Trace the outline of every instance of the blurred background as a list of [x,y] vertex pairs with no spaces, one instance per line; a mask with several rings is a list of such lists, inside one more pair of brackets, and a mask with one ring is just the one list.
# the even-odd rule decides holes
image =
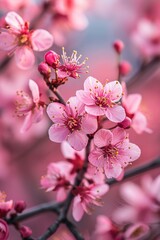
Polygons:
[[[160,18],[160,1],[156,0],[103,0],[61,1],[67,2],[68,7],[65,13],[59,13],[56,7],[56,0],[44,1],[21,0],[17,1],[11,0],[0,0],[0,6],[1,26],[4,26],[4,18],[7,12],[14,11],[33,24],[34,28],[44,28],[54,35],[54,43],[51,49],[59,54],[62,54],[62,46],[64,46],[69,57],[74,49],[82,56],[82,60],[88,57],[87,65],[89,66],[89,73],[83,73],[79,79],[71,79],[64,85],[58,89],[65,100],[75,95],[76,90],[83,88],[84,80],[89,76],[93,76],[103,83],[107,80],[116,80],[118,77],[118,70],[117,66],[118,62],[117,56],[112,46],[113,42],[117,39],[121,39],[124,43],[125,48],[122,53],[122,59],[128,61],[132,67],[130,72],[123,78],[128,84],[128,93],[140,93],[142,96],[142,101],[140,107],[141,112],[147,117],[147,127],[153,130],[152,134],[145,132],[138,134],[132,129],[129,130],[130,140],[141,148],[142,153],[140,158],[130,168],[141,165],[154,159],[160,155],[160,114],[159,101],[160,79],[159,57],[160,53],[160,28],[155,28],[159,26]],[[36,81],[44,98],[46,90],[44,81],[37,69],[38,64],[43,61],[44,53],[36,53],[36,62],[33,68],[26,70],[22,70],[17,67],[12,56],[9,61],[6,52],[0,51],[0,99],[0,191],[6,192],[8,200],[13,199],[14,201],[25,200],[28,207],[34,206],[41,203],[54,200],[56,196],[52,193],[47,193],[41,188],[40,183],[41,176],[46,174],[48,164],[52,162],[64,159],[60,149],[60,145],[50,141],[48,137],[48,129],[51,123],[46,114],[41,122],[35,124],[26,132],[22,134],[20,131],[24,118],[17,117],[15,113],[15,99],[17,90],[28,90],[28,80],[32,79]],[[120,196],[120,190],[121,182],[111,187],[109,194],[104,197],[104,207],[95,209],[94,213],[90,216],[86,215],[78,225],[78,229],[83,233],[90,235],[94,228],[97,215],[102,213],[108,216],[112,216],[114,209],[124,204],[123,200]],[[33,230],[33,236],[37,237],[42,234],[49,225],[53,222],[54,214],[49,213],[45,213],[24,222]],[[143,48],[145,46],[136,41],[134,35],[140,31],[139,23],[146,19],[154,25],[154,30],[151,29],[153,39],[146,43],[146,48],[152,50],[145,52]],[[21,239],[15,229],[11,225],[9,240],[17,240]],[[156,169],[146,173],[154,177],[158,175],[160,169]],[[65,239],[65,235],[61,238],[62,230],[61,228],[57,233],[57,237],[51,237],[50,239]],[[139,175],[131,179],[131,180],[139,184],[143,175]],[[143,71],[138,75],[134,76],[145,64],[150,66]],[[154,61],[154,65],[149,63]],[[46,7],[48,3],[50,7]],[[156,46],[156,50],[152,51]]]

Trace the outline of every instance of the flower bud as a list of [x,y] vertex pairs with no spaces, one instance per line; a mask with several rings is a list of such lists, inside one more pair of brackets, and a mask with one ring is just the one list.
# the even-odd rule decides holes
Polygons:
[[124,48],[124,43],[120,40],[116,40],[113,44],[113,46],[115,50],[118,54],[122,54],[121,53]]
[[50,77],[51,71],[50,67],[48,66],[49,65],[44,62],[41,62],[38,67],[39,72],[45,77]]
[[7,223],[2,219],[0,219],[0,240],[7,240],[9,235],[9,232]]
[[46,63],[50,66],[54,68],[56,68],[59,63],[60,55],[59,56],[56,52],[52,51],[49,51],[45,54],[44,58]]
[[119,71],[122,76],[124,76],[128,74],[131,70],[131,66],[129,62],[125,61],[122,61],[119,65]]
[[122,128],[126,129],[130,128],[131,124],[131,119],[128,117],[126,117],[122,122],[118,123],[118,126]]
[[26,207],[26,203],[22,200],[17,202],[16,201],[14,208],[17,213],[19,213],[23,212],[23,211]]
[[32,230],[30,228],[26,226],[22,226],[19,230],[22,237],[25,238],[30,237],[32,234]]

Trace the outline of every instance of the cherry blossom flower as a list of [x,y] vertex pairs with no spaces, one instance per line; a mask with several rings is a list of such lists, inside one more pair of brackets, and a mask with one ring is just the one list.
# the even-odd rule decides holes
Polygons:
[[128,182],[121,185],[120,192],[123,199],[129,204],[125,206],[120,208],[119,208],[114,212],[113,217],[117,223],[127,223],[131,222],[134,223],[138,222],[149,223],[153,223],[159,220],[159,218],[158,214],[160,210],[160,175],[155,178],[154,180],[148,175],[146,175],[142,180],[142,187],[139,186],[132,182]]
[[93,184],[87,185],[89,184],[84,184],[84,185],[76,187],[73,192],[73,193],[75,196],[73,202],[73,206],[72,213],[73,217],[76,221],[80,221],[84,214],[85,211],[87,214],[91,214],[93,209],[93,205],[99,206],[103,206],[102,205],[101,197],[109,190],[109,186],[105,184]]
[[2,219],[0,219],[0,240],[7,240],[9,236],[9,232],[7,223]]
[[8,212],[12,209],[13,205],[13,200],[7,201],[6,200],[6,194],[4,192],[0,192],[0,218],[1,218],[5,217]]
[[47,108],[47,112],[50,118],[53,122],[54,124],[50,127],[49,132],[49,136],[50,140],[59,143],[65,140],[69,141],[68,142],[74,149],[79,151],[86,147],[86,146],[88,142],[88,138],[87,134],[91,134],[95,132],[97,129],[97,121],[96,117],[90,115],[85,112],[84,108],[84,104],[80,102],[76,96],[70,98],[65,107],[63,104],[59,103],[50,103]]
[[62,201],[66,198],[66,194],[72,184],[73,184],[74,177],[75,176],[70,174],[72,167],[72,166],[70,163],[61,161],[62,162],[58,162],[49,164],[47,174],[46,176],[42,176],[41,181],[41,186],[48,191],[57,191],[56,197],[57,199],[57,201]]
[[22,69],[27,69],[33,66],[33,65],[35,61],[35,57],[33,53],[33,49],[35,51],[43,51],[47,49],[52,46],[53,42],[53,38],[52,36],[48,31],[41,29],[34,30],[30,31],[29,28],[29,23],[24,21],[16,12],[10,12],[6,15],[5,19],[7,26],[6,30],[5,28],[0,34],[0,49],[6,51],[10,52],[15,52],[15,59],[18,67]]
[[150,229],[149,226],[143,223],[137,223],[135,224],[134,224],[128,227],[128,229],[126,231],[124,237],[125,235],[125,239],[134,240],[140,240],[145,238],[143,237],[147,237],[148,234]]
[[123,168],[127,166],[130,162],[134,161],[140,156],[140,152],[141,152],[138,146],[134,144],[129,142],[128,136],[124,130],[118,127],[111,132],[110,130],[103,129],[99,129],[94,136],[94,141],[95,147],[91,152],[89,155],[89,162],[94,166],[98,168],[103,170],[107,178],[112,178],[112,177],[116,178],[120,176],[123,172]]
[[76,79],[76,78],[80,77],[79,74],[80,73],[85,72],[89,72],[85,69],[88,67],[84,67],[84,66],[86,62],[87,58],[82,62],[80,64],[79,60],[81,57],[81,55],[80,54],[77,58],[77,51],[74,50],[71,56],[72,57],[67,57],[66,53],[63,47],[62,50],[62,56],[63,64],[61,64],[58,68],[58,77],[62,78],[67,77],[71,77]]
[[26,93],[22,91],[17,91],[16,110],[17,117],[18,116],[26,116],[22,127],[21,130],[22,133],[26,131],[30,128],[33,123],[37,123],[42,120],[43,114],[43,102],[40,102],[40,95],[38,85],[33,80],[29,80],[29,88],[32,94],[32,96],[31,96]]
[[[136,132],[136,133],[140,134],[145,131],[145,132],[152,133],[152,130],[147,127],[147,120],[145,116],[139,109],[142,100],[142,96],[139,94],[131,94],[127,95],[127,91],[125,83],[124,84],[123,82],[122,87],[123,85],[124,95],[122,99],[122,105],[124,108],[125,109],[127,118],[130,118],[131,122],[131,126]],[[119,124],[119,126],[123,125],[123,122]],[[123,120],[126,121],[126,120],[127,119]]]
[[89,77],[85,80],[84,85],[84,90],[77,90],[76,94],[80,101],[81,101],[85,104],[85,108],[86,112],[95,116],[102,116],[105,114],[107,118],[111,121],[116,122],[120,122],[124,120],[125,116],[125,112],[123,108],[123,107],[118,105],[117,102],[119,102],[122,96],[122,87],[118,81],[113,81],[108,83],[104,86],[97,80],[93,77]]
[[137,29],[133,32],[132,36],[132,40],[135,45],[143,56],[150,59],[156,56],[160,55],[160,22],[158,21],[152,21],[146,18],[142,18],[138,23]]

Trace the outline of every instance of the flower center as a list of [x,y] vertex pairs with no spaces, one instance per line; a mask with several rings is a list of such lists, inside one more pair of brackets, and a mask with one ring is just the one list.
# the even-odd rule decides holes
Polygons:
[[76,119],[72,117],[68,117],[66,124],[69,130],[72,132],[76,130],[80,130],[81,128],[81,119],[82,118]]
[[112,104],[111,101],[105,96],[96,96],[95,99],[95,104],[100,107],[106,108],[107,107],[112,107],[113,106],[113,102]]
[[119,153],[117,148],[114,146],[110,144],[107,146],[102,148],[104,157],[107,158],[105,157],[116,158],[118,154]]
[[21,36],[20,34],[19,41],[19,45],[21,45],[28,44],[29,40],[29,38],[27,34],[22,34]]

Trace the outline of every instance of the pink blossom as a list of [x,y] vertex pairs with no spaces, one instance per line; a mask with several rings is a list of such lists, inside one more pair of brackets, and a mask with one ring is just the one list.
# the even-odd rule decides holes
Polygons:
[[137,223],[135,224],[134,224],[128,227],[128,228],[125,233],[125,239],[134,240],[140,240],[144,238],[145,236],[146,238],[148,234],[150,229],[149,226],[143,223]]
[[112,178],[112,177],[116,178],[120,176],[123,172],[123,168],[127,166],[130,162],[134,161],[140,156],[140,152],[141,152],[138,146],[134,144],[129,142],[128,136],[124,130],[118,127],[112,131],[104,129],[100,129],[94,136],[94,141],[95,147],[91,152],[89,156],[89,161],[91,164],[99,169],[102,169],[107,177],[108,178]]
[[148,19],[144,19],[142,18],[138,23],[137,28],[132,35],[132,40],[135,45],[143,56],[149,58],[149,59],[154,57],[155,56],[160,55],[160,22],[158,21],[152,21]]
[[116,122],[120,122],[124,120],[125,116],[125,112],[123,108],[123,107],[118,105],[117,102],[119,102],[122,96],[122,87],[118,81],[113,81],[108,83],[104,86],[97,80],[93,77],[89,77],[85,80],[84,85],[84,90],[78,90],[76,94],[80,101],[81,101],[85,104],[85,108],[86,112],[95,116],[102,116],[105,114],[107,118],[111,121]]
[[74,149],[79,151],[86,147],[86,146],[88,142],[88,138],[87,134],[91,134],[95,132],[97,129],[97,121],[96,117],[90,115],[85,112],[84,108],[84,104],[79,101],[77,97],[71,97],[68,101],[65,107],[62,103],[51,103],[48,105],[47,112],[50,118],[54,123],[50,128],[49,131],[49,136],[50,140],[59,143],[65,140],[69,141],[68,142]]
[[21,132],[25,132],[26,131],[30,128],[33,123],[37,123],[42,120],[43,114],[43,104],[44,103],[40,102],[40,95],[38,85],[33,80],[29,80],[29,88],[31,92],[32,96],[31,96],[26,93],[22,91],[17,91],[16,111],[18,117],[19,116],[26,116],[22,127],[21,130]]
[[5,217],[8,212],[12,209],[13,205],[13,201],[12,200],[8,201],[6,201],[6,194],[4,192],[0,192],[0,218]]
[[7,223],[2,219],[0,217],[0,240],[7,240],[9,236],[9,232]]
[[[131,122],[131,127],[139,134],[140,134],[144,131],[150,133],[153,131],[147,127],[147,120],[144,114],[139,110],[142,99],[142,96],[139,94],[131,94],[127,95],[127,91],[125,83],[123,83],[124,95],[122,99],[122,104],[125,109],[127,118],[130,118]],[[122,123],[119,124],[123,124],[123,121]],[[126,121],[126,120],[127,119],[123,120]]]
[[42,177],[41,180],[41,186],[48,191],[57,191],[57,201],[62,201],[66,198],[66,194],[69,189],[71,184],[73,184],[74,177],[75,176],[70,174],[72,167],[72,166],[70,163],[61,161],[62,162],[52,163],[48,166],[48,168],[47,175]]
[[73,193],[75,196],[73,202],[73,207],[72,214],[74,218],[76,221],[80,221],[84,214],[85,211],[87,214],[91,214],[93,209],[93,205],[99,206],[103,206],[102,205],[101,197],[107,192],[109,188],[108,185],[104,184],[93,184],[84,186],[86,185],[76,187]]
[[29,28],[29,23],[24,21],[17,13],[13,12],[10,12],[6,15],[5,20],[8,26],[5,31],[1,32],[0,35],[0,49],[3,50],[10,52],[15,52],[15,59],[18,66],[22,69],[27,69],[33,66],[33,65],[35,61],[35,57],[33,53],[33,49],[35,51],[43,51],[47,49],[52,46],[53,42],[53,38],[52,36],[48,31],[41,29],[34,30],[30,31]]
[[150,176],[145,176],[142,180],[142,187],[139,186],[132,182],[128,182],[123,184],[121,187],[120,192],[123,199],[129,204],[125,206],[120,208],[119,208],[114,212],[113,217],[118,223],[126,223],[130,222],[135,223],[140,221],[146,223],[150,223],[158,221],[159,217],[158,214],[160,210],[160,174],[158,177],[153,180]]
[[64,48],[62,48],[63,53],[62,54],[63,65],[62,63],[58,68],[58,77],[62,78],[66,77],[70,77],[75,78],[75,79],[79,77],[79,73],[86,72],[88,72],[84,66],[86,62],[87,58],[82,62],[80,63],[79,61],[81,57],[81,55],[80,54],[77,58],[77,51],[73,51],[71,57],[67,57],[66,52],[65,53]]

